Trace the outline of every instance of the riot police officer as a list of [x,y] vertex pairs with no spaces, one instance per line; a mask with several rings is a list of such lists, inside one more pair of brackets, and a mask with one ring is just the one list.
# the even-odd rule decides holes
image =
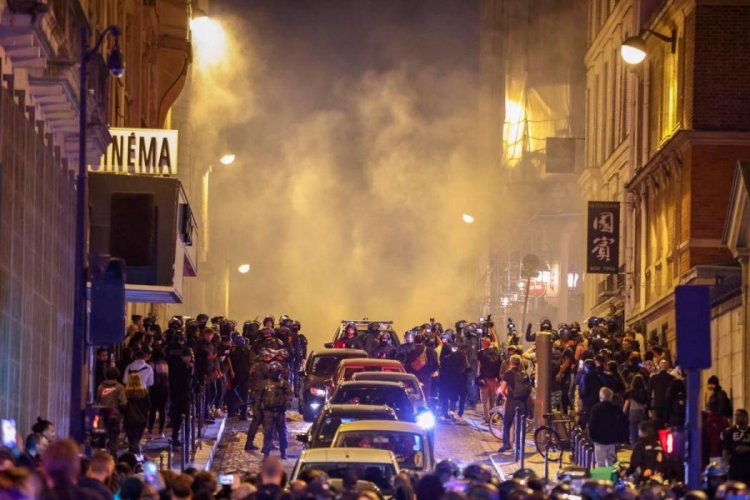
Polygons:
[[390,333],[386,331],[379,333],[378,339],[378,343],[376,347],[372,350],[371,354],[370,354],[372,358],[389,359],[393,359],[395,357],[396,349],[393,347]]
[[261,397],[261,402],[263,413],[264,436],[262,452],[267,458],[271,449],[274,433],[278,435],[280,453],[282,459],[286,459],[286,451],[288,443],[286,421],[286,411],[292,401],[292,389],[288,381],[283,375],[284,370],[281,364],[275,361],[269,364],[269,377],[264,387]]
[[258,449],[254,444],[254,439],[260,426],[263,421],[263,414],[261,397],[264,389],[267,378],[269,366],[261,358],[257,357],[252,365],[250,372],[250,388],[252,400],[252,419],[249,425],[246,443],[244,447],[245,451],[253,451]]

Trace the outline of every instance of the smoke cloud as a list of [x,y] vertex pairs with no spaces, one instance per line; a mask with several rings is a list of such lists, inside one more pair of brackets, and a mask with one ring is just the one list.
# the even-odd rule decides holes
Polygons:
[[[287,314],[302,322],[304,331],[315,347],[328,340],[341,319],[394,320],[400,332],[433,316],[445,323],[478,317],[483,288],[478,273],[486,232],[497,224],[499,215],[489,209],[497,191],[492,173],[482,170],[477,159],[478,14],[475,6],[465,1],[425,2],[253,2],[253,7],[238,1],[225,6],[228,64],[199,72],[194,80],[193,120],[207,124],[204,140],[209,151],[233,151],[238,157],[237,165],[218,174],[212,190],[212,265],[221,267],[225,258],[232,273],[238,263],[249,262],[251,273],[231,277],[230,315],[240,322],[257,316]],[[470,212],[478,222],[467,226],[460,217]]]

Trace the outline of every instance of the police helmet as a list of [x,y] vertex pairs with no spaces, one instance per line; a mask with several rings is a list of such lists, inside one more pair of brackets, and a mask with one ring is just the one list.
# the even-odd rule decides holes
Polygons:
[[473,463],[464,468],[463,475],[464,479],[466,479],[483,483],[488,483],[492,477],[493,473],[491,469],[488,465],[484,464],[477,463]]
[[387,332],[383,332],[379,334],[378,339],[381,343],[390,343],[392,339],[391,340],[391,335]]
[[174,316],[169,320],[168,324],[168,328],[170,328],[174,330],[181,330],[183,326],[183,321],[181,317],[177,316]]
[[443,480],[443,476],[447,476],[445,480],[449,478],[457,478],[460,473],[460,468],[453,460],[449,459],[444,459],[437,463],[435,467],[434,472]]
[[541,331],[551,331],[552,329],[552,324],[550,320],[546,318],[541,321],[540,328]]

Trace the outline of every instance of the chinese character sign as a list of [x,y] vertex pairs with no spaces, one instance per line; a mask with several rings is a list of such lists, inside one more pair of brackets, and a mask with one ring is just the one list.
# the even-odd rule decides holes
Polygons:
[[599,202],[593,201],[588,203],[587,259],[587,273],[616,274],[619,268],[620,202]]

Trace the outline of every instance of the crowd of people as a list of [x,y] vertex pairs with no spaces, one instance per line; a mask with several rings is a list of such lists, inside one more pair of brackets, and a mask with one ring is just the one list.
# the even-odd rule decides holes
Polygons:
[[[232,320],[200,314],[194,319],[172,318],[163,331],[152,317],[133,316],[123,343],[115,349],[99,349],[96,364],[96,403],[107,410],[106,449],[84,459],[76,442],[56,439],[53,423],[40,418],[23,444],[0,453],[0,498],[168,498],[373,498],[373,492],[356,491],[356,482],[345,482],[335,490],[324,473],[305,475],[290,485],[278,458],[268,456],[277,440],[281,459],[286,458],[287,439],[286,414],[299,392],[299,369],[307,355],[307,342],[299,323],[286,316],[245,322],[240,331]],[[491,317],[475,323],[460,321],[448,330],[434,320],[406,331],[400,343],[391,328],[374,322],[361,332],[354,323],[345,325],[334,347],[364,349],[370,357],[395,359],[418,378],[433,410],[446,422],[461,421],[466,409],[479,403],[486,423],[495,407],[503,404],[503,438],[499,453],[511,450],[510,430],[516,414],[532,413],[538,373],[549,373],[549,402],[555,412],[575,418],[593,442],[596,467],[613,466],[620,445],[632,449],[629,465],[622,468],[622,475],[654,489],[659,484],[681,485],[681,463],[668,457],[658,434],[668,428],[681,429],[685,422],[685,381],[679,368],[674,366],[667,343],[653,334],[647,340],[639,327],[624,329],[616,319],[590,318],[583,329],[575,322],[554,326],[546,319],[535,332],[529,324],[523,336],[509,318],[506,335],[499,336]],[[144,440],[162,438],[169,427],[173,446],[183,446],[180,430],[193,407],[206,422],[226,416],[248,421],[247,452],[256,451],[255,435],[263,428],[263,467],[258,475],[222,477],[189,469],[180,475],[164,470],[150,474],[142,469]],[[394,478],[395,498],[554,498],[577,493],[584,497],[635,498],[634,486],[624,481],[619,488],[591,481],[578,484],[580,491],[572,491],[575,481],[545,482],[529,471],[501,484],[490,468],[474,463],[462,472],[450,460],[441,462],[432,474],[417,478],[402,474]],[[745,409],[733,410],[731,400],[715,375],[708,379],[703,430],[707,488],[712,495],[743,491],[750,478],[750,424]],[[536,367],[536,339],[541,334],[548,335],[552,346],[549,367]],[[686,496],[663,486],[659,498]]]

